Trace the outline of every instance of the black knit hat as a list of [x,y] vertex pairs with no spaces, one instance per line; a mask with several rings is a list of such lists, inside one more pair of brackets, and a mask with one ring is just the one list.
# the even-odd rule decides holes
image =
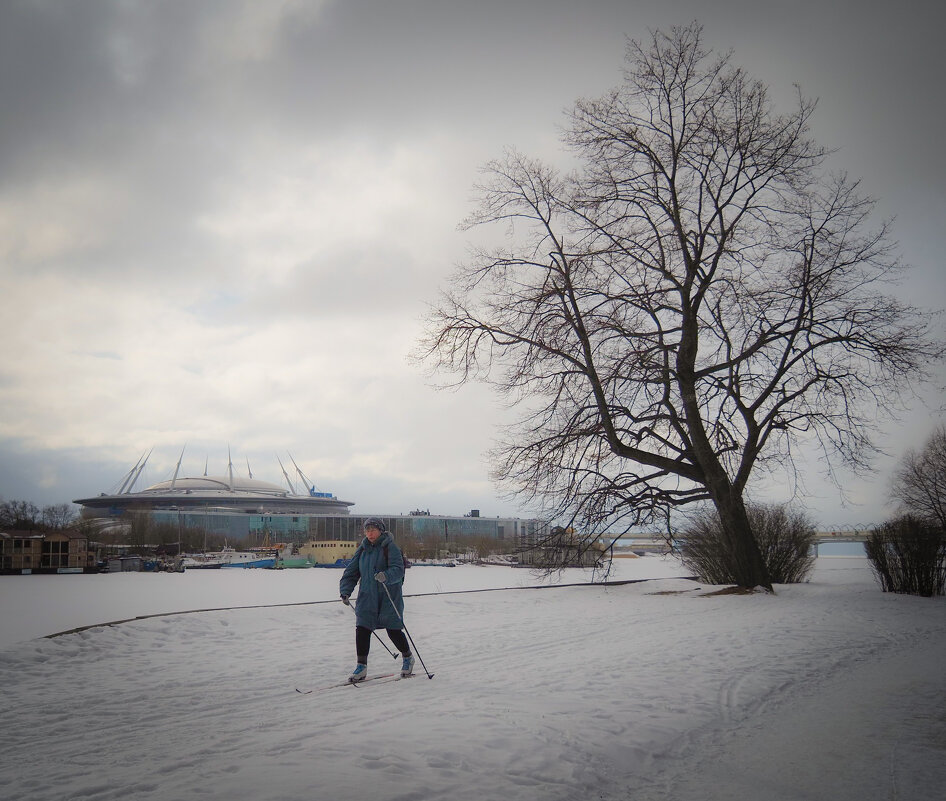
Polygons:
[[381,519],[376,517],[369,517],[364,521],[363,528],[367,529],[371,527],[376,528],[383,533],[386,531],[385,525]]

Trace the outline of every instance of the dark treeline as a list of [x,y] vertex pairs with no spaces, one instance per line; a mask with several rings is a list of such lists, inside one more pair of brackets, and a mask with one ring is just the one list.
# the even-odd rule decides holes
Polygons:
[[18,500],[0,501],[0,530],[24,530],[53,531],[65,529],[74,523],[76,519],[76,512],[73,505],[69,503],[54,504],[41,507],[29,501]]

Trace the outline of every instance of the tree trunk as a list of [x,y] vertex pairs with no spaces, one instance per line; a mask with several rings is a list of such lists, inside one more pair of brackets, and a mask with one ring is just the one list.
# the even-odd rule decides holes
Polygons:
[[748,515],[741,495],[731,487],[717,489],[710,487],[711,493],[720,518],[724,537],[727,544],[727,560],[731,567],[734,582],[742,587],[749,588],[760,586],[772,592],[772,584],[768,572],[749,522]]
[[[681,324],[681,334],[676,363],[678,384],[694,458],[705,478],[704,483],[718,512],[727,551],[726,560],[731,570],[733,581],[741,587],[752,588],[760,586],[772,592],[771,581],[752,530],[742,496],[727,475],[707,435],[699,407],[695,367],[699,340],[698,305],[687,296],[681,306],[684,311]],[[695,275],[695,266],[691,270]]]

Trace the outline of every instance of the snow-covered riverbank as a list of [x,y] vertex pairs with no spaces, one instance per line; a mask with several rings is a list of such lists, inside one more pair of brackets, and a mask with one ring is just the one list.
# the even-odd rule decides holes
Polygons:
[[[339,573],[325,570],[107,576],[5,577],[0,581],[2,607],[0,797],[36,801],[71,799],[396,799],[727,799],[757,795],[780,799],[939,799],[946,779],[946,602],[880,593],[864,559],[821,558],[809,584],[778,587],[778,596],[705,596],[697,583],[678,578],[617,586],[427,595],[407,599],[406,621],[434,680],[419,676],[406,681],[298,695],[295,686],[320,686],[345,677],[353,664],[353,615],[334,599]],[[541,584],[529,571],[503,568],[429,568],[408,573],[407,594]],[[27,639],[88,624],[163,612],[271,604],[300,604],[155,617],[51,639]],[[676,561],[654,558],[620,561],[615,579],[683,575]],[[369,668],[387,673],[396,663],[375,643]],[[558,579],[566,584],[588,578],[578,571]]]

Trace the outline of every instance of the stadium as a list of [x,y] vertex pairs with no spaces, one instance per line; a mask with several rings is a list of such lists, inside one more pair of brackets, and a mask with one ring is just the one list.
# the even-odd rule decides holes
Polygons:
[[350,513],[353,502],[338,499],[334,494],[318,490],[289,455],[296,479],[294,483],[282,461],[277,458],[287,486],[254,478],[248,464],[246,476],[236,475],[230,458],[225,475],[204,475],[197,477],[179,476],[183,450],[172,477],[138,491],[134,489],[144,470],[150,455],[142,457],[124,477],[116,491],[72,501],[81,507],[80,516],[101,529],[126,525],[133,514],[145,514],[155,522],[222,536],[231,541],[261,542],[271,540],[292,543],[361,539],[363,521],[368,517],[380,517],[395,537],[442,537],[445,542],[457,536],[475,536],[507,541],[512,546],[534,539],[548,527],[541,521],[534,519],[481,517],[477,509],[458,517],[435,515],[417,510],[405,516],[373,512],[355,515]]

